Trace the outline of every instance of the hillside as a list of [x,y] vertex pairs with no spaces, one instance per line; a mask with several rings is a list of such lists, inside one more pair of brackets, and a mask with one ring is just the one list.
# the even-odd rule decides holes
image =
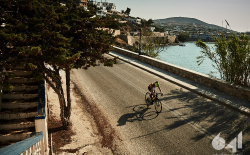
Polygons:
[[226,29],[220,26],[215,25],[206,23],[207,22],[204,22],[195,18],[181,17],[170,17],[172,18],[158,19],[153,20],[155,24],[166,24],[170,25],[168,24],[179,25],[193,25],[193,23],[198,24],[196,25],[201,25],[209,27],[216,29]]

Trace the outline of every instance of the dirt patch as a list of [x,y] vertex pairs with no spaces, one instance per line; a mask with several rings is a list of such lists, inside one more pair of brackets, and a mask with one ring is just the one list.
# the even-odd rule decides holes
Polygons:
[[121,140],[117,135],[115,130],[111,125],[108,120],[102,112],[98,107],[94,105],[89,103],[85,97],[81,92],[78,87],[75,87],[74,91],[81,99],[85,103],[86,108],[93,118],[97,127],[98,133],[102,138],[101,139],[101,146],[105,148],[105,147],[111,149],[112,153],[114,154],[118,154],[117,150],[117,146],[115,142],[115,139],[117,139]]
[[125,42],[125,41],[120,38],[116,38],[116,46],[121,47],[121,48],[129,45]]
[[[62,125],[61,121],[57,118],[56,117],[53,113],[54,112],[50,110],[49,113],[48,122],[48,126],[49,142],[49,146],[50,150],[51,150],[51,135],[52,133],[53,147],[53,153],[60,154],[58,153],[62,153],[61,147],[67,144],[70,144],[72,141],[71,137],[76,134],[70,129],[72,128],[72,124],[70,124],[68,128],[64,128]],[[74,153],[77,151],[68,150],[67,152]],[[50,105],[49,109],[52,109],[52,105]],[[49,153],[52,154],[52,151]]]

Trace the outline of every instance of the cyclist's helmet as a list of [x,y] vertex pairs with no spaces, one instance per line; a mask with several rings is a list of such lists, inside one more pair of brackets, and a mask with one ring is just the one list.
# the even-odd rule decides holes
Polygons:
[[155,87],[159,87],[159,82],[157,81],[154,83]]

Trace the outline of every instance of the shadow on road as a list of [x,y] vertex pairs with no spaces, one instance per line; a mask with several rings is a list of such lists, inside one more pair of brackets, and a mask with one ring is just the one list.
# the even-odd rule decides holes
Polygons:
[[[182,108],[185,108],[190,110],[188,113],[187,119],[175,121],[173,124],[165,126],[165,130],[172,130],[180,127],[181,126],[185,125],[191,121],[196,122],[194,123],[198,124],[202,121],[204,126],[206,122],[211,125],[203,127],[207,129],[206,130],[214,135],[216,135],[221,132],[221,136],[225,139],[227,146],[242,130],[243,136],[243,142],[242,149],[237,149],[239,152],[236,153],[250,154],[250,123],[249,119],[250,117],[240,113],[225,106],[220,104],[214,104],[214,101],[207,99],[196,94],[192,92],[185,92],[181,90],[176,90],[170,91],[172,92],[166,96],[170,96],[160,99],[164,101],[178,100],[180,101],[176,103]],[[192,140],[197,141],[201,140],[205,137],[207,137],[207,133],[200,133],[200,134],[192,138]],[[174,108],[176,109],[171,109],[168,111],[173,111],[181,108]],[[170,117],[165,119],[171,119]]]
[[131,113],[128,113],[121,116],[117,122],[118,122],[117,126],[121,126],[126,124],[126,122],[132,122],[137,121],[150,120],[155,119],[159,114],[154,111],[148,111],[150,108],[145,104],[141,104],[139,105],[131,106],[133,107],[133,111],[135,112]]

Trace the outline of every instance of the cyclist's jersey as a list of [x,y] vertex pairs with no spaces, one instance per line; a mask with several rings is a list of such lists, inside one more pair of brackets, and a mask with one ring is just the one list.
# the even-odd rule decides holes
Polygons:
[[153,89],[153,91],[155,91],[155,87],[154,84],[151,83],[148,87],[148,89],[151,93],[151,89]]

